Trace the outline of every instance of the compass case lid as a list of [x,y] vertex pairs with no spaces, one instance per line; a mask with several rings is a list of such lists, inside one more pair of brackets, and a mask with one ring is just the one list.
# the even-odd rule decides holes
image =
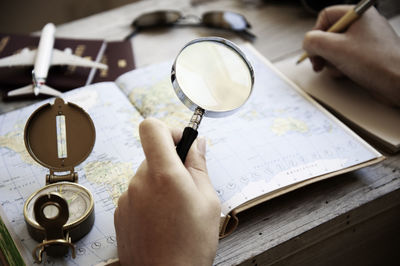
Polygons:
[[[29,118],[25,126],[24,135],[25,145],[28,151],[35,161],[47,168],[54,171],[72,171],[75,166],[79,164],[87,158],[92,150],[95,142],[95,128],[92,120],[88,114],[80,107],[72,103],[66,103],[60,98],[56,98],[53,104],[48,103],[38,108]],[[63,155],[60,157],[60,147],[63,147]]]

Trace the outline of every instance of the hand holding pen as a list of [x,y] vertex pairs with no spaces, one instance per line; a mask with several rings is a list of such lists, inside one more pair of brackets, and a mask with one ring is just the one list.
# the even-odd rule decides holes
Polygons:
[[357,20],[342,33],[326,32],[333,24],[354,8],[354,6],[342,5],[329,7],[322,11],[317,20],[314,30],[309,31],[306,35],[303,44],[303,48],[309,55],[314,71],[319,72],[324,70],[335,76],[346,76],[364,88],[370,91],[371,94],[391,105],[400,106],[400,39],[386,19],[380,15],[374,7],[370,8]]
[[[355,21],[370,7],[377,1],[375,0],[362,0],[353,8],[348,10],[345,14],[332,25],[328,28],[327,32],[330,32],[339,33],[343,31],[348,27]],[[298,59],[297,64],[298,64],[305,60],[308,56],[306,52],[302,54],[302,56]]]

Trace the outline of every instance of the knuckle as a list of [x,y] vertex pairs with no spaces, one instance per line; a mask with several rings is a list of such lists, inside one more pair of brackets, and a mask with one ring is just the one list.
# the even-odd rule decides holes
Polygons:
[[307,50],[310,46],[313,46],[314,42],[315,42],[313,37],[313,33],[311,32],[307,32],[305,35],[303,43],[303,49]]
[[117,225],[120,218],[119,214],[120,216],[118,205],[114,211],[114,224]]
[[176,178],[178,176],[183,174],[180,170],[175,167],[169,167],[171,168],[163,169],[155,169],[151,170],[150,174],[155,185],[156,184],[157,184],[161,186],[170,186]]
[[202,165],[190,165],[192,166],[187,166],[187,168],[192,174],[201,175],[208,175],[208,172],[206,166]]
[[219,199],[216,194],[215,196],[209,199],[209,208],[213,210],[219,214],[221,211],[221,204]]
[[[134,198],[138,191],[138,188],[135,182],[130,182],[128,186],[128,188],[125,195],[127,195],[124,197],[127,197],[129,199]],[[118,200],[121,200],[121,196],[120,199]]]
[[131,196],[136,194],[137,190],[137,187],[135,183],[134,182],[130,182],[128,186],[127,195],[128,197],[132,197]]
[[326,18],[329,11],[330,7],[327,7],[323,9],[319,12],[317,20],[318,22],[324,20]]
[[117,206],[114,211],[114,219],[118,216],[119,212],[119,210],[118,206]]
[[322,48],[322,39],[319,31],[311,31],[307,33],[306,34],[303,43],[303,49],[309,53],[311,55],[313,55],[319,52]]
[[331,15],[333,13],[339,9],[343,7],[339,5],[331,5],[326,7],[322,10],[321,10],[320,14],[322,19],[328,19]]
[[113,215],[117,215],[119,211],[118,209],[122,207],[125,204],[123,203],[127,200],[125,199],[126,197],[126,192],[124,192],[118,199],[117,203],[117,207],[115,211],[115,214]]
[[333,14],[336,7],[328,6],[330,7],[327,7],[322,10],[321,11],[318,16],[316,24],[315,29],[322,29],[324,30],[328,28],[332,23],[332,14]]

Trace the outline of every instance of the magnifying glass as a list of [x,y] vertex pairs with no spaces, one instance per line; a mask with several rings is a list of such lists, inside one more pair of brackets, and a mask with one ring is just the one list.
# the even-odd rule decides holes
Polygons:
[[217,37],[206,37],[193,40],[184,46],[176,58],[171,71],[171,79],[174,90],[180,100],[194,113],[188,125],[184,130],[182,137],[176,148],[178,154],[183,163],[191,146],[198,134],[197,130],[201,121],[203,116],[210,117],[221,117],[230,115],[239,109],[247,100],[251,94],[254,82],[254,72],[251,65],[245,56],[235,44],[225,39]]

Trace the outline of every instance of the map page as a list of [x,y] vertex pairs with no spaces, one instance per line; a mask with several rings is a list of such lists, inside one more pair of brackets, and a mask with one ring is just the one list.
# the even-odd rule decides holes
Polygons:
[[[303,92],[297,90],[273,69],[272,65],[264,59],[250,46],[243,46],[242,49],[253,66],[255,74],[255,84],[249,100],[241,109],[229,117],[217,118],[204,117],[198,130],[207,140],[207,165],[210,177],[221,201],[223,214],[227,214],[232,210],[244,203],[264,195],[299,183],[309,179],[352,167],[382,156]],[[123,74],[116,82],[134,105],[144,117],[157,117],[173,127],[184,128],[189,121],[192,113],[176,96],[171,83],[170,76],[172,61],[154,65]]]
[[[96,141],[92,152],[86,160],[75,168],[79,176],[78,183],[84,186],[93,194],[94,200],[95,223],[89,234],[84,237],[76,243],[76,258],[72,260],[70,252],[65,258],[55,259],[45,255],[43,265],[95,265],[108,259],[117,257],[116,242],[113,219],[114,210],[121,193],[126,190],[129,181],[144,158],[138,136],[138,126],[142,118],[114,83],[100,83],[66,93],[63,98],[67,101],[75,103],[86,110],[93,120],[96,130]],[[23,215],[23,206],[28,197],[37,190],[45,186],[45,179],[49,170],[35,162],[26,150],[23,138],[23,132],[26,121],[33,112],[45,102],[41,102],[31,106],[4,114],[0,116],[0,207],[6,216],[1,218],[8,220],[8,227],[17,236],[21,252],[28,266],[33,264],[32,251],[38,243],[29,236]],[[53,103],[54,99],[47,101]]]

